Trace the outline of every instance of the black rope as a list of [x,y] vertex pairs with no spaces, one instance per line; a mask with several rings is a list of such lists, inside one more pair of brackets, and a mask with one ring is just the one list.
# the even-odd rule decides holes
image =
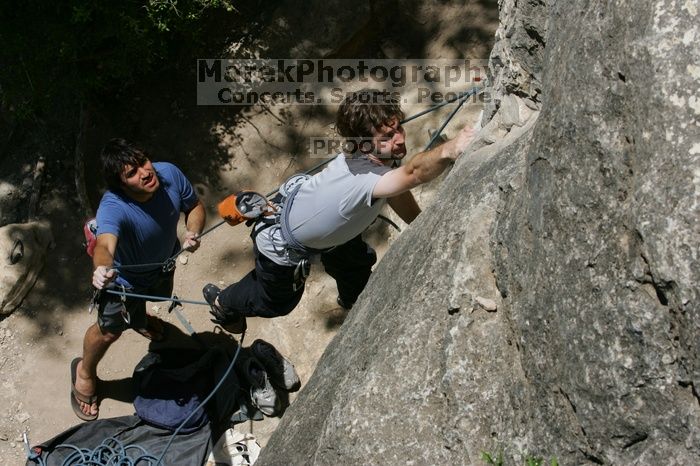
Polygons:
[[[173,262],[185,249],[181,248],[179,251],[164,261],[159,263],[153,263],[137,264],[125,265],[113,266],[110,268],[117,270],[129,270],[141,268],[156,268],[163,267]],[[198,239],[200,239],[212,231],[224,224],[227,220],[221,220],[221,221],[209,228],[205,230],[198,235]]]
[[426,150],[430,149],[434,143],[441,134],[443,130],[464,104],[467,100],[470,94],[468,94],[464,96],[463,95],[462,99],[457,106],[449,115],[438,130],[435,132],[426,146],[425,149]]
[[441,103],[408,117],[401,121],[401,124],[404,124],[426,114],[434,111],[458,100],[466,98],[476,94],[482,89],[475,87],[468,91],[463,92],[458,94],[454,97],[448,99]]

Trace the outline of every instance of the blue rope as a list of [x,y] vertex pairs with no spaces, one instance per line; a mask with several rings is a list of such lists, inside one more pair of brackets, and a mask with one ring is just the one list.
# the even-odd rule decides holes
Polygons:
[[[426,147],[426,150],[429,149],[442,132],[447,124],[467,100],[470,97],[480,92],[482,88],[475,87],[468,91],[462,92],[451,98],[418,113],[403,119],[399,124],[404,124],[436,110],[456,101],[460,101],[459,105],[452,112],[448,117],[439,130],[435,133]],[[161,263],[153,263],[137,264],[113,266],[112,268],[116,270],[128,270],[148,268],[157,268],[166,266],[173,262],[179,255],[186,250],[180,249],[179,251]],[[310,174],[321,168],[334,159],[328,159],[312,167],[303,173]],[[198,235],[200,239],[207,234],[227,222],[223,220]],[[265,195],[268,199],[273,195],[278,192],[278,188]]]
[[[125,265],[113,266],[110,268],[117,270],[128,270],[144,268],[158,268],[163,267],[173,262],[179,255],[185,251],[185,249],[180,249],[179,251],[164,261],[159,263],[153,263],[137,264]],[[218,223],[200,233],[198,238],[200,239],[226,222],[226,220],[223,220]]]
[[[61,466],[136,466],[142,462],[146,462],[150,465],[160,466],[167,452],[177,435],[191,417],[213,397],[228,377],[238,357],[243,344],[245,333],[243,333],[238,344],[236,351],[225,372],[216,385],[205,399],[201,401],[197,408],[190,413],[171,435],[169,440],[159,457],[152,454],[139,445],[125,445],[119,440],[113,437],[105,438],[100,445],[93,449],[81,448],[71,444],[58,444],[54,451],[62,448],[75,450],[61,462]],[[47,466],[50,452],[46,455],[46,459],[30,449],[28,440],[25,433],[24,439],[27,452],[27,458],[41,466]],[[133,458],[129,455],[129,450],[136,450],[140,455]]]
[[[123,445],[123,443],[114,437],[109,437],[102,442],[99,446],[92,450],[85,448],[79,448],[74,445],[68,444],[63,444],[57,445],[56,449],[61,448],[73,449],[75,451],[64,459],[61,466],[83,466],[120,465],[129,466],[136,465],[141,462],[146,461],[150,464],[158,459],[155,456],[147,452],[143,447],[136,445]],[[138,456],[134,457],[130,456],[129,450],[137,450]],[[43,460],[39,464],[46,464]]]
[[164,301],[168,301],[176,303],[184,303],[198,305],[204,305],[209,306],[209,303],[202,301],[198,301],[175,298],[156,296],[114,290],[108,289],[104,289],[107,293],[116,295],[121,296],[137,298],[144,299],[153,302]]
[[[447,125],[471,96],[475,95],[484,89],[475,87],[470,90],[460,93],[456,96],[443,102],[402,120],[401,125],[438,109],[448,104],[459,101],[458,105],[448,116],[437,131],[433,135],[424,150],[430,149]],[[146,299],[150,301],[170,301],[178,303],[185,303],[199,305],[209,305],[205,302],[171,298],[107,290],[108,293],[118,295]],[[169,263],[173,262],[176,257],[185,250],[182,249],[174,255],[162,263],[156,263],[114,266],[113,268],[119,270],[126,270],[135,268],[162,267]],[[328,159],[307,170],[305,173],[309,174],[329,163],[333,159]],[[225,223],[225,220],[222,221],[206,230],[200,234],[200,238]],[[399,227],[384,216],[379,216],[382,220],[386,221],[400,231]],[[279,191],[275,190],[266,195],[267,199]]]

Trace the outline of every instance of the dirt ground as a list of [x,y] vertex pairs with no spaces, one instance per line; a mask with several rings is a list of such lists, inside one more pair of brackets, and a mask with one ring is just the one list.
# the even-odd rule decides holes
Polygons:
[[[154,160],[169,160],[180,166],[193,183],[208,212],[208,226],[218,221],[215,204],[229,193],[243,187],[269,192],[288,176],[318,163],[299,150],[299,141],[312,135],[329,134],[334,108],[316,110],[305,107],[269,109],[260,108],[227,114],[218,109],[196,107],[189,83],[158,83],[157,93],[153,88],[121,104],[123,109],[131,106],[130,112],[107,112],[102,108],[91,110],[83,145],[91,205],[96,206],[100,193],[90,175],[97,170],[94,154],[106,138],[127,133],[144,142]],[[83,333],[97,318],[87,312],[90,289],[91,263],[81,246],[83,218],[71,182],[73,165],[49,160],[49,171],[44,184],[40,214],[50,221],[55,241],[39,279],[20,307],[0,322],[0,405],[4,413],[0,418],[0,464],[24,464],[25,452],[21,434],[27,432],[33,444],[50,438],[79,422],[71,410],[69,399],[69,362],[81,353]],[[265,339],[293,361],[304,386],[322,353],[346,316],[336,304],[336,286],[318,264],[313,267],[302,302],[289,316],[273,319],[249,318],[244,347],[258,338]],[[238,280],[252,268],[252,246],[246,226],[222,226],[206,235],[199,250],[178,260],[174,292],[183,299],[202,300],[201,287],[209,282],[224,286]],[[129,330],[109,350],[98,369],[101,384],[100,418],[134,414],[129,397],[129,382],[135,365],[148,350],[149,341]],[[409,155],[419,152],[449,112],[449,106],[406,125]],[[385,223],[378,222],[364,235],[381,257],[399,233]],[[185,305],[179,313],[198,332],[215,332],[205,306]],[[149,310],[183,333],[162,345],[183,345],[187,330],[176,313],[167,313],[167,303],[148,303]],[[464,106],[444,132],[450,138],[465,124],[474,126],[482,106],[478,102]],[[279,421],[268,417],[262,421],[240,424],[237,429],[254,434],[263,447]],[[20,152],[5,157],[4,164],[14,159],[14,169],[26,171],[35,158]],[[428,206],[439,180],[413,191],[422,207]],[[488,31],[495,31],[497,16],[489,15]],[[407,116],[427,106],[405,107]],[[391,212],[384,213],[404,228],[408,228]],[[68,144],[63,151],[73,153]]]

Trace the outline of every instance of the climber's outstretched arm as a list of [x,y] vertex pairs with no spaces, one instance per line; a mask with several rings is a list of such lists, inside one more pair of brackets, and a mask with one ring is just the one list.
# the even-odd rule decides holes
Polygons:
[[442,173],[446,167],[453,163],[473,139],[475,131],[470,127],[465,127],[455,138],[433,149],[421,153],[412,158],[408,163],[383,175],[374,187],[373,198],[390,198],[409,190],[419,185],[432,180]]

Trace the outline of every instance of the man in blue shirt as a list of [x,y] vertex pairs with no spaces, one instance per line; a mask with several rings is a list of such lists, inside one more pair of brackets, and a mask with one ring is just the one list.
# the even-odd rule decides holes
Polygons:
[[[134,293],[169,297],[172,291],[174,270],[166,270],[157,264],[161,264],[181,249],[176,233],[181,211],[185,214],[186,231],[182,248],[194,252],[199,246],[199,237],[205,222],[205,210],[188,180],[176,166],[165,162],[152,163],[143,151],[122,139],[111,139],[103,149],[101,157],[105,178],[109,189],[102,198],[97,213],[97,239],[93,257],[94,270],[91,284],[100,291],[97,323],[88,328],[84,337],[82,358],[76,358],[71,365],[72,386],[71,403],[76,416],[84,420],[92,420],[98,417],[97,390],[97,366],[111,344],[118,339],[124,330],[131,328],[151,339],[162,339],[162,322],[156,317],[147,315],[144,299],[118,296],[103,290],[114,289]],[[139,264],[152,264],[142,268]]]

